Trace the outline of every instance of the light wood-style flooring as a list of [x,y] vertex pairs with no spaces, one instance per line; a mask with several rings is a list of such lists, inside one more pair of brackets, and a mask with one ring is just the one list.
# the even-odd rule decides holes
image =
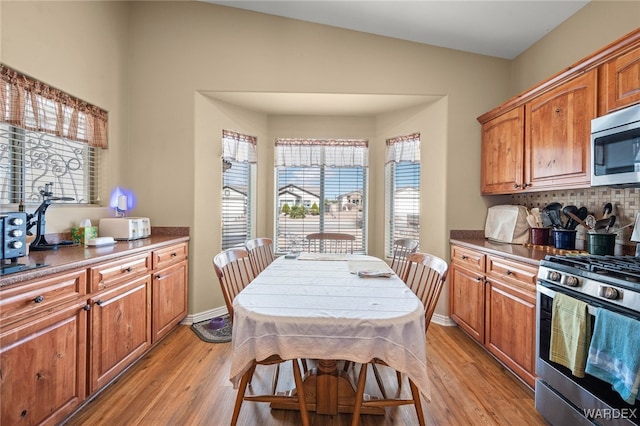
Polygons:
[[[228,379],[231,355],[231,343],[212,344],[201,341],[187,326],[179,326],[136,364],[68,420],[67,425],[148,425],[152,426],[175,425],[185,426],[196,425],[224,426],[229,424],[236,393]],[[431,381],[431,402],[423,402],[427,425],[545,425],[544,419],[535,411],[533,393],[480,347],[456,327],[447,327],[431,324],[428,333],[428,364]],[[271,410],[268,404],[243,402],[238,425],[300,425],[299,413],[293,411]],[[362,415],[360,424],[364,426],[383,425],[414,425],[417,421],[413,406],[387,408],[385,416]],[[345,426],[351,423],[351,414],[327,416],[310,413],[312,426]],[[252,385],[256,388],[268,385],[271,379],[270,367],[263,366],[257,370]],[[292,387],[293,379],[283,372],[278,389]],[[394,390],[395,375],[386,371],[388,390]],[[367,392],[376,394],[375,380],[367,380]],[[409,386],[403,386],[403,392],[408,390]],[[354,377],[358,370],[352,368]]]

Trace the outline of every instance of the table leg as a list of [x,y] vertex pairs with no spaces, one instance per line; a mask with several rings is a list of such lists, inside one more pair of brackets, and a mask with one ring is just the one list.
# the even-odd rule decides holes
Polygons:
[[[319,360],[317,368],[312,369],[304,376],[303,385],[305,394],[306,404],[309,411],[314,411],[318,414],[327,415],[335,415],[339,413],[353,413],[356,396],[355,387],[345,372],[337,368],[337,364],[335,360]],[[271,407],[275,409],[280,409],[299,410],[298,403],[280,402],[272,402]],[[384,408],[380,407],[363,407],[361,413],[366,414],[385,415]],[[296,392],[294,390],[285,393]]]

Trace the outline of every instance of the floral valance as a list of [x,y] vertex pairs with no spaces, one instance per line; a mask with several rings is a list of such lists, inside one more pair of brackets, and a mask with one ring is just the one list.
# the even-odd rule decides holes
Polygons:
[[256,151],[257,139],[258,138],[227,130],[223,130],[223,152],[222,156],[223,160],[237,162],[257,163],[257,155]]
[[276,166],[285,167],[316,167],[320,166],[339,167],[368,167],[368,141],[359,139],[277,139],[275,143],[276,147]]
[[106,111],[32,78],[22,74],[0,63],[0,121],[5,122],[26,129],[51,134],[71,140],[82,142],[94,147],[106,148],[108,143],[107,131],[108,127],[108,115]]
[[397,163],[402,162],[420,162],[420,133],[413,133],[413,134],[391,138],[386,141],[386,163],[395,162]]

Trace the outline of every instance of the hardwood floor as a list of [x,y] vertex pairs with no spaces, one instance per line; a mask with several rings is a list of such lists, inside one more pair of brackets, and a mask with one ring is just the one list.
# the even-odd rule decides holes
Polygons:
[[[67,421],[66,425],[198,425],[229,425],[236,393],[228,379],[232,343],[211,344],[202,341],[186,326],[179,326],[148,354]],[[431,381],[431,401],[423,404],[427,425],[545,425],[543,418],[535,411],[532,391],[522,384],[503,367],[456,327],[444,327],[432,323],[427,334],[429,370]],[[238,425],[299,425],[300,418],[297,412],[270,409],[268,404],[243,402]],[[387,409],[385,416],[362,415],[360,424],[364,426],[381,425],[416,425],[417,419],[412,405]],[[345,426],[351,423],[351,415],[324,416],[310,413],[312,426]],[[258,367],[252,385],[256,388],[270,385],[272,367]],[[283,372],[278,389],[292,387],[293,379]],[[396,375],[386,370],[388,387],[392,390]],[[367,391],[376,395],[375,379],[367,382]],[[352,368],[351,373],[354,377],[358,370]],[[402,390],[408,392],[408,384]]]

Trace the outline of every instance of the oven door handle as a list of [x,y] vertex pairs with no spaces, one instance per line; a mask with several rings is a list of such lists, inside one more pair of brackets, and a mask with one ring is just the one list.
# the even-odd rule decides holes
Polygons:
[[[551,299],[555,298],[555,296],[557,292],[545,286],[538,284],[536,287],[538,292],[547,296],[551,298]],[[589,314],[595,316],[598,308],[591,305],[587,303],[587,309]],[[572,296],[567,296],[570,297]]]

